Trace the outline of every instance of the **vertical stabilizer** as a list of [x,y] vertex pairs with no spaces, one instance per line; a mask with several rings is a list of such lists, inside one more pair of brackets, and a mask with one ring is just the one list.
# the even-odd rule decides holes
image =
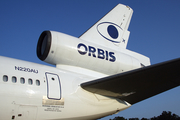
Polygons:
[[97,44],[100,44],[107,47],[114,48],[114,45],[118,46],[122,48],[126,48],[128,41],[130,32],[126,29],[128,29],[131,18],[133,11],[130,7],[120,4],[119,4],[115,7],[107,14],[96,23],[88,30],[83,34],[78,38],[80,38],[87,41],[93,42]]

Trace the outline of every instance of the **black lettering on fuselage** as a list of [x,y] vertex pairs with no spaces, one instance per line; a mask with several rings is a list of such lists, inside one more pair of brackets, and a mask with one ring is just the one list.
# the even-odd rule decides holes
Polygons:
[[34,69],[32,69],[24,67],[15,66],[15,70],[27,72],[37,73],[36,74],[38,73],[38,70]]
[[92,46],[86,46],[85,44],[81,43],[80,42],[77,46],[77,48],[78,52],[82,55],[84,55],[88,54],[88,56],[91,56],[95,58],[103,59],[113,62],[117,61],[116,60],[115,53],[113,52],[108,52],[107,50],[99,49],[101,48],[96,48]]

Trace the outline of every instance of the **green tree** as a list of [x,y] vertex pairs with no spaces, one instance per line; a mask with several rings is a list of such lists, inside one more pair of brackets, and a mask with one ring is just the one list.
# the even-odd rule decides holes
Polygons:
[[116,117],[112,120],[128,120],[123,117],[118,117],[120,116]]
[[[153,119],[153,120],[180,120],[180,117],[177,115],[176,114],[172,114],[170,111],[167,112],[166,111],[163,111],[162,114],[160,116],[156,117],[156,119]],[[152,119],[151,120],[152,120]]]
[[149,120],[147,118],[143,118],[140,120]]
[[[167,111],[169,112],[163,111],[162,114],[156,117],[153,117],[149,119],[145,118],[140,119],[143,120],[180,120],[180,117],[178,115],[174,114],[171,113],[173,112]],[[128,120],[123,117],[118,117],[120,116],[116,117],[113,119],[111,120]],[[129,118],[129,120],[139,120],[139,118]]]
[[139,118],[129,118],[129,120],[139,120]]

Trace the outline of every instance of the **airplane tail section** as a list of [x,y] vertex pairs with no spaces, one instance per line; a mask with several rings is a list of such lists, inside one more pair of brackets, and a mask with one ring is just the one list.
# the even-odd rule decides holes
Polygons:
[[122,48],[126,48],[128,41],[130,32],[128,30],[129,25],[132,15],[133,11],[130,7],[120,4],[119,4],[115,7],[107,14],[96,23],[88,30],[79,37],[81,39],[98,44],[108,47],[112,49],[114,48],[114,45]]

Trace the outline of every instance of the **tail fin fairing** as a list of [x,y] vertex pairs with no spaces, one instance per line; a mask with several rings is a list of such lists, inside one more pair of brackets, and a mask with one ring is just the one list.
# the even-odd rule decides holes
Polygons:
[[107,46],[112,49],[116,47],[113,46],[117,46],[122,48],[126,48],[128,41],[130,32],[128,30],[129,25],[133,11],[130,7],[120,4],[119,4],[114,8],[107,14],[96,23],[88,30],[78,38],[98,44],[100,44],[107,47]]

